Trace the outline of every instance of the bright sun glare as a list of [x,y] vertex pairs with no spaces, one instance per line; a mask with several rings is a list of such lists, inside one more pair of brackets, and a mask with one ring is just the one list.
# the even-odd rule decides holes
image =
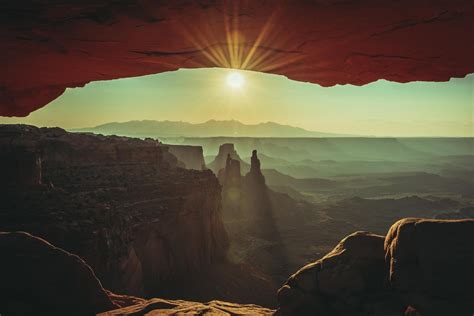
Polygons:
[[227,77],[227,83],[230,87],[234,89],[241,88],[245,82],[245,79],[243,75],[237,72],[231,72]]

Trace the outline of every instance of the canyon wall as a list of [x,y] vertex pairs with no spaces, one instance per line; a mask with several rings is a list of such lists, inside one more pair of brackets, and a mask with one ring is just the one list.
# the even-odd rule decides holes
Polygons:
[[23,125],[2,125],[0,129],[0,169],[9,176],[1,178],[0,230],[7,231],[20,230],[30,232],[82,257],[91,266],[107,288],[125,293],[141,295],[155,294],[173,287],[186,286],[176,281],[184,274],[200,271],[225,258],[228,240],[221,218],[220,184],[211,171],[186,170],[178,167],[179,161],[167,151],[167,147],[154,140],[143,140],[120,137],[68,133],[58,128],[39,128]]
[[205,163],[203,153],[203,149],[201,146],[181,145],[166,145],[168,148],[170,153],[174,155],[180,161],[184,164],[185,168],[189,169],[200,170],[205,170]]

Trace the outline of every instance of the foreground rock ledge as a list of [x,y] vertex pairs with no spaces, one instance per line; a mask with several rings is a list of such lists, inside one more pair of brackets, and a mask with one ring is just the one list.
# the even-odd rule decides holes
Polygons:
[[384,259],[384,237],[366,232],[356,232],[343,239],[332,251],[321,259],[302,268],[289,278],[287,282],[278,292],[278,298],[280,305],[277,315],[387,315],[399,315],[403,314],[403,308],[392,291],[385,286],[386,274]]
[[277,311],[254,305],[213,301],[206,303],[155,298],[150,300],[115,294],[104,289],[92,270],[82,259],[27,233],[0,233],[0,250],[3,256],[0,265],[0,313],[17,315],[34,314],[61,315],[91,315],[97,313],[104,315],[286,315],[387,316],[412,315],[423,316],[472,316],[473,310],[474,277],[472,271],[474,264],[474,220],[441,220],[403,219],[393,225],[386,237],[364,232],[357,232],[346,237],[328,254],[321,259],[304,267],[289,278],[278,294],[280,305]]
[[250,304],[236,304],[215,300],[207,303],[203,303],[177,300],[168,300],[157,298],[155,298],[135,305],[99,314],[99,316],[137,315],[210,315],[217,316],[240,315],[251,315],[260,316],[273,315],[275,311],[270,309]]
[[407,218],[399,221],[394,224],[385,238],[365,232],[357,232],[345,238],[328,254],[321,259],[304,267],[294,274],[278,292],[279,307],[277,315],[341,315],[380,316],[401,315],[405,312],[412,311],[409,315],[436,316],[454,315],[459,316],[471,316],[474,312],[474,275],[472,271],[474,264],[474,220],[434,220]]
[[421,315],[463,315],[470,316],[474,314],[474,220],[430,220],[409,218],[401,220],[394,224],[389,231],[385,240],[385,251],[386,261],[389,268],[389,278],[391,286],[401,297],[405,305],[413,306]]

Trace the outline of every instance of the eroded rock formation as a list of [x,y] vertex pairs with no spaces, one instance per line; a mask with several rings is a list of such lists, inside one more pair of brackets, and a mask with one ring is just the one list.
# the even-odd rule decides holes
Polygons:
[[[227,157],[225,168],[219,171],[219,180],[222,185],[222,191],[223,219],[225,227],[229,235],[230,243],[229,257],[234,262],[244,263],[252,266],[260,271],[275,284],[279,284],[288,276],[286,261],[283,251],[284,246],[277,226],[270,195],[270,191],[266,185],[256,150],[254,149],[250,168],[245,176],[241,176],[240,161],[231,157],[239,157],[231,144],[221,146],[221,148],[226,147],[232,150]],[[274,295],[271,301],[273,306]]]
[[83,1],[51,2],[6,0],[0,5],[0,115],[25,115],[57,98],[68,87],[80,87],[92,81],[144,75],[186,68],[211,67],[234,67],[285,75],[291,79],[329,86],[337,84],[352,84],[361,85],[380,79],[402,82],[422,80],[443,81],[474,72],[474,45],[471,41],[474,17],[474,6],[471,0],[411,1],[341,1],[337,0],[219,1]]
[[219,150],[217,155],[215,158],[208,166],[216,175],[224,168],[225,168],[228,160],[228,157],[239,162],[241,171],[245,174],[249,169],[248,164],[243,161],[235,149],[234,144],[230,143],[226,143],[219,146]]
[[[208,268],[225,257],[228,242],[221,218],[220,186],[216,177],[209,171],[188,170],[177,167],[177,160],[158,141],[68,133],[61,129],[37,128],[30,126],[7,126],[0,126],[0,168],[18,177],[21,181],[14,182],[1,180],[0,229],[7,231],[28,231],[82,257],[94,270],[107,288],[124,293],[142,295],[172,291],[187,281],[180,276]],[[14,167],[11,162],[21,156],[28,151],[27,161],[34,172],[28,177],[29,181],[23,181],[25,169]],[[35,168],[41,168],[41,181],[36,181],[38,173]],[[37,159],[41,159],[41,166],[34,163]],[[34,152],[36,159],[30,159]]]

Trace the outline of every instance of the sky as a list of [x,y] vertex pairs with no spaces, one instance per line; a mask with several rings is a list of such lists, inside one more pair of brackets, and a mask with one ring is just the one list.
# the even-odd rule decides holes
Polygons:
[[452,79],[448,82],[435,83],[429,82],[416,82],[401,84],[381,80],[361,87],[348,85],[325,88],[315,84],[292,81],[283,76],[218,68],[186,69],[154,75],[90,83],[82,88],[67,89],[62,96],[24,118],[12,118],[0,117],[0,123],[22,123],[40,126],[56,126],[67,128],[91,127],[109,122],[121,122],[133,120],[166,120],[199,123],[209,120],[236,120],[249,124],[271,121],[282,124],[295,126],[315,131],[371,136],[474,136],[474,73],[462,79]]

